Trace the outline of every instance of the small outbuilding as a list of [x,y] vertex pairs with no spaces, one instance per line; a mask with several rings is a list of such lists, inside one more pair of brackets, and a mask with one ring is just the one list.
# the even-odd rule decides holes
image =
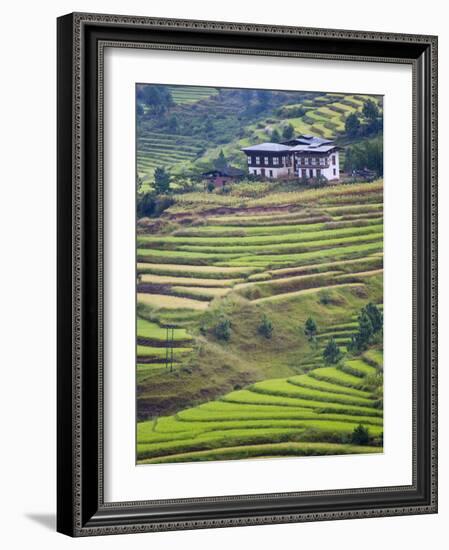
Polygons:
[[206,172],[202,174],[202,178],[208,183],[210,182],[214,184],[215,188],[222,188],[225,184],[230,182],[237,181],[245,176],[245,172],[237,167],[228,166],[220,169],[214,169],[210,171]]

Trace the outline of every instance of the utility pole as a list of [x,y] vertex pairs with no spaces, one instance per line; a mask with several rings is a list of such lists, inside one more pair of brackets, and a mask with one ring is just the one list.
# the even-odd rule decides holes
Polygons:
[[165,364],[166,368],[168,368],[169,356],[169,328],[167,325],[166,330],[166,341],[165,352],[166,350],[165,357]]
[[174,353],[173,349],[174,345],[174,329],[172,326],[171,331],[171,367],[170,371],[173,371],[173,365]]

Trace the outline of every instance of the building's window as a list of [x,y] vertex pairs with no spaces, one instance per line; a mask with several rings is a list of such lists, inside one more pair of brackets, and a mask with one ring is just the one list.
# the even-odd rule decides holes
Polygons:
[[269,164],[269,157],[264,157],[264,164],[267,165]]
[[308,165],[309,163],[309,158],[307,157],[305,157],[304,162],[305,165]]
[[261,168],[261,176],[263,176],[264,178],[265,174],[265,169],[263,168]]
[[334,167],[333,172],[334,177],[336,174],[336,170]]
[[319,177],[321,176],[321,169],[317,169],[316,172],[316,176]]
[[273,176],[273,171],[271,170],[269,170],[269,177],[272,178]]
[[251,164],[251,157],[248,156],[247,159],[248,164]]
[[312,157],[312,165],[315,165],[316,163],[316,158],[314,157]]
[[334,155],[332,155],[332,164],[335,165],[336,163],[336,156]]
[[309,172],[309,177],[312,178],[313,178],[313,169],[310,169]]
[[290,169],[289,167],[287,171],[288,175],[290,175],[291,171],[290,173]]
[[273,157],[273,165],[279,165],[279,158],[277,157]]
[[306,178],[306,171],[305,169],[301,169],[301,174],[302,178]]
[[325,160],[322,156],[320,159],[320,164],[322,167],[325,163]]
[[255,158],[257,166],[259,163],[260,165],[260,157],[256,156]]

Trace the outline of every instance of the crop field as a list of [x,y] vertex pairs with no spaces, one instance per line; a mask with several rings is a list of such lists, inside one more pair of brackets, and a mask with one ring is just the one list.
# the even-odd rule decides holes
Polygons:
[[[139,464],[152,463],[381,452],[383,432],[381,382],[383,369],[382,342],[378,342],[358,356],[348,351],[352,336],[357,329],[359,310],[370,301],[382,308],[383,254],[383,185],[381,179],[372,183],[339,185],[324,189],[272,191],[256,183],[228,195],[196,193],[180,194],[160,218],[160,230],[137,231],[137,384],[138,432],[137,459]],[[322,352],[332,337],[343,356],[337,364],[326,365]],[[313,315],[319,329],[312,343],[304,335],[304,321]],[[369,432],[369,444],[360,445],[351,440],[354,429],[361,425]],[[265,315],[272,321],[273,333],[267,339],[257,329]],[[220,337],[216,327],[224,317],[230,320],[230,338]]]
[[173,98],[174,102],[178,104],[190,103],[194,103],[201,100],[206,99],[218,93],[217,89],[208,87],[200,86],[197,87],[193,86],[186,87],[184,86],[169,86],[169,89]]
[[[317,368],[309,373],[282,379],[267,380],[250,386],[245,390],[231,392],[218,399],[172,415],[138,423],[138,455],[140,463],[177,462],[199,460],[221,460],[235,458],[319,454],[370,453],[383,451],[380,442],[383,428],[382,415],[377,397],[369,391],[363,389],[366,375],[361,375],[362,369],[354,376],[345,374],[346,362],[338,369]],[[355,449],[349,442],[352,431],[359,425],[365,426],[376,444]],[[291,446],[291,452],[283,452],[287,443]],[[369,367],[361,358],[358,362]]]
[[[139,84],[136,89],[136,379],[137,464],[197,461],[383,453],[383,98],[359,94]],[[315,178],[298,177],[299,171],[284,177],[271,170],[268,176],[250,174],[243,147],[269,142],[292,144],[300,134],[330,139],[339,150],[340,180],[326,180],[317,170]],[[297,169],[302,152],[301,146],[291,153]],[[313,155],[309,165],[327,166]],[[271,167],[269,158],[252,160]],[[273,158],[273,167],[289,161]]]

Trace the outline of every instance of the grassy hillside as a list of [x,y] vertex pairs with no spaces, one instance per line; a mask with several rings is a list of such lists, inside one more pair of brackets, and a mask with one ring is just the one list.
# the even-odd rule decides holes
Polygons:
[[[233,458],[382,451],[382,411],[381,400],[382,345],[379,341],[361,356],[352,356],[346,348],[357,326],[357,313],[369,302],[383,304],[383,181],[370,183],[339,185],[318,189],[303,189],[288,183],[236,183],[228,194],[196,192],[173,195],[174,203],[156,221],[145,219],[138,222],[138,335],[137,360],[138,460],[144,462],[226,459]],[[340,364],[328,366],[323,363],[322,351],[332,337],[344,355]],[[361,447],[352,443],[351,434],[359,423],[369,429],[370,445]],[[304,323],[312,315],[319,329],[315,342],[309,342],[304,333]],[[259,331],[264,317],[272,323],[272,334],[268,338]]]
[[[155,168],[162,165],[174,174],[197,173],[210,169],[221,150],[232,165],[245,167],[245,157],[241,151],[242,147],[265,141],[271,141],[273,131],[277,130],[281,135],[286,126],[293,125],[294,134],[311,134],[329,138],[345,139],[345,120],[349,114],[357,112],[363,125],[367,123],[362,114],[363,103],[369,97],[355,94],[328,94],[317,92],[269,92],[269,96],[265,97],[250,90],[217,89],[204,87],[172,86],[170,90],[174,104],[168,111],[152,116],[143,108],[144,114],[138,117],[137,132],[137,173],[143,184],[142,191],[148,191],[151,187]],[[375,99],[382,109],[381,97],[368,96]],[[339,161],[344,164],[344,153]]]

